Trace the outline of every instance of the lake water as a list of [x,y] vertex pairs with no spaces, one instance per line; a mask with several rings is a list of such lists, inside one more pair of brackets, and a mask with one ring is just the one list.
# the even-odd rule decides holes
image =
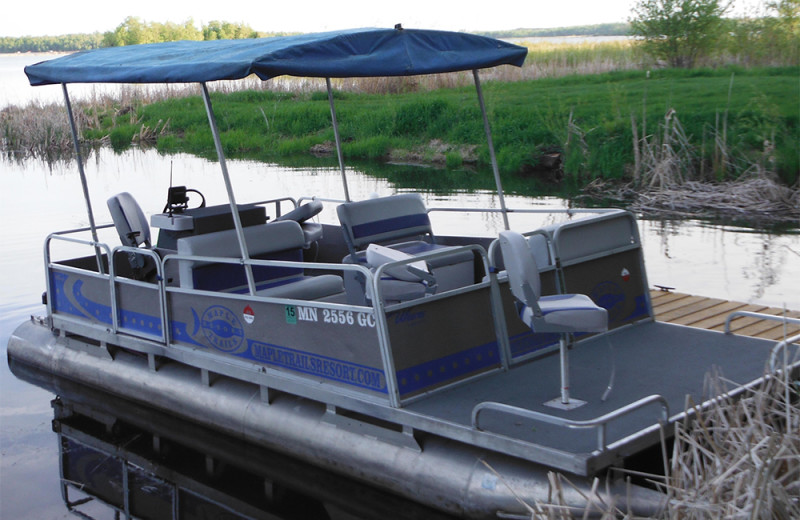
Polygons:
[[[650,284],[674,287],[677,291],[800,310],[800,235],[797,231],[778,234],[750,229],[713,225],[695,221],[648,221],[639,222]],[[45,236],[55,230],[87,226],[85,208],[75,164],[49,164],[36,160],[14,161],[4,157],[0,161],[0,241],[5,249],[0,258],[0,355],[5,358],[7,340],[15,327],[32,315],[44,313],[39,297],[44,289],[42,247]],[[70,518],[60,494],[56,436],[51,429],[53,394],[12,377],[5,362],[0,362],[0,518],[26,519]],[[118,154],[106,149],[89,156],[86,167],[97,223],[110,222],[104,200],[121,190],[133,193],[148,215],[162,209],[171,173],[175,184],[184,184],[204,192],[210,204],[226,202],[217,164],[188,155],[162,156],[153,151],[133,150]],[[284,195],[342,197],[341,179],[335,167],[288,168],[249,161],[230,160],[229,165],[238,201],[261,200]],[[357,168],[349,171],[351,198],[362,199],[373,193],[386,195],[400,191],[404,177],[414,178],[424,171],[435,177],[438,171],[393,165],[391,181],[379,170],[371,175]],[[42,60],[42,56],[0,56],[0,106],[34,100],[23,75],[19,75],[22,65]],[[494,237],[503,227],[498,215],[473,213],[464,218],[448,213],[433,213],[434,227],[440,234],[474,233]],[[429,207],[464,206],[498,208],[497,198],[489,191],[450,193],[440,190],[423,194]],[[508,206],[517,208],[566,209],[570,202],[556,197],[508,197]],[[551,217],[514,215],[511,227],[529,227],[551,223]],[[60,100],[58,87],[37,89],[36,99]],[[321,216],[323,222],[337,221],[331,204]],[[100,238],[117,243],[112,231]],[[7,75],[13,75],[16,85],[8,86]]]

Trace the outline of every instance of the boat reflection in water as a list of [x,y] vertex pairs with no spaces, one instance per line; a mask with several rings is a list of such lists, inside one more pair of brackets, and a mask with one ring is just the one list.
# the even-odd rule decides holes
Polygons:
[[16,376],[58,394],[52,402],[54,412],[53,429],[58,435],[61,492],[67,510],[83,518],[100,518],[183,519],[359,519],[388,518],[445,520],[453,517],[265,449],[177,419],[173,416],[95,391],[87,387],[14,363],[11,368]]

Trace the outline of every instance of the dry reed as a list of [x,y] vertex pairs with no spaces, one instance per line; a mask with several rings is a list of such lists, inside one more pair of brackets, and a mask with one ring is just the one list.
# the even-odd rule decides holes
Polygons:
[[[800,186],[790,187],[780,183],[772,169],[774,148],[770,140],[766,140],[761,154],[754,158],[739,154],[730,146],[727,128],[727,114],[723,113],[711,133],[711,172],[706,172],[705,142],[700,151],[690,142],[675,111],[670,108],[653,135],[645,135],[644,124],[641,135],[635,116],[631,115],[634,155],[633,182],[619,186],[597,179],[584,187],[584,195],[590,198],[614,199],[624,202],[630,210],[649,216],[673,218],[718,218],[741,219],[760,224],[800,223]],[[708,179],[710,173],[716,178],[731,177],[733,181],[721,182]]]
[[[795,349],[795,359],[784,359],[776,372],[766,374],[761,383],[734,397],[727,391],[731,383],[719,373],[708,374],[706,382],[706,392],[718,396],[705,409],[688,402],[686,419],[675,424],[675,439],[668,476],[650,475],[651,482],[664,492],[666,507],[658,517],[646,517],[655,520],[735,519],[800,519],[800,408],[798,394],[800,387],[796,370],[793,375],[785,368],[797,362]],[[549,479],[551,501],[547,503],[524,504],[532,520],[566,520],[592,518],[635,518],[623,505],[624,497],[619,497],[619,504],[610,500],[599,480],[594,479],[590,492],[582,491],[561,474],[551,473]],[[584,510],[568,509],[563,498],[569,491],[581,493],[586,503]]]
[[784,370],[766,377],[763,384],[734,399],[727,391],[728,383],[720,373],[709,377],[709,387],[723,394],[706,411],[693,406],[695,418],[676,424],[671,473],[667,487],[670,498],[666,519],[738,518],[761,519],[785,519],[800,518],[800,407],[798,403],[798,381],[794,380]]

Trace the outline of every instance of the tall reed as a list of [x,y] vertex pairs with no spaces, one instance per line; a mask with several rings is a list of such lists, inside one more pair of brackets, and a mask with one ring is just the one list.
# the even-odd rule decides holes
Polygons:
[[[649,520],[692,520],[744,518],[754,520],[789,519],[800,518],[800,383],[796,369],[793,373],[786,368],[797,362],[797,349],[794,356],[780,362],[777,371],[766,373],[762,383],[733,398],[730,392],[731,383],[719,371],[707,375],[706,388],[719,397],[711,401],[707,408],[701,408],[695,403],[687,402],[687,418],[674,424],[674,442],[667,475],[637,475],[646,478],[666,494],[665,511]],[[583,493],[587,504],[583,510],[570,509],[561,498],[569,491],[582,491],[561,474],[550,473],[548,483],[552,498],[550,503],[525,504],[532,520],[574,520],[597,516],[604,519],[632,518],[629,512],[604,496],[604,485],[597,478],[590,493]]]

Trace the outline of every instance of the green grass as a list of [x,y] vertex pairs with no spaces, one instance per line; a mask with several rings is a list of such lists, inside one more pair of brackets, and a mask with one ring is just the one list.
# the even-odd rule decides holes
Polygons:
[[[721,121],[726,121],[726,150],[740,165],[769,155],[769,163],[788,185],[798,181],[800,129],[800,97],[798,93],[799,67],[740,69],[657,70],[647,75],[639,70],[514,82],[486,81],[483,86],[501,173],[507,177],[536,171],[542,151],[561,151],[565,178],[580,184],[595,178],[620,179],[628,177],[633,161],[631,118],[632,114],[640,132],[655,133],[668,110],[675,110],[693,146],[706,162],[712,161],[714,135],[721,134]],[[380,159],[394,149],[415,149],[436,138],[451,144],[476,144],[479,160],[486,165],[489,161],[477,99],[472,86],[433,91],[385,95],[336,92],[336,108],[346,157]],[[327,95],[300,93],[293,95],[259,91],[211,95],[226,154],[237,156],[254,156],[274,160],[308,151],[312,145],[333,140]],[[201,98],[191,97],[156,102],[138,109],[139,122],[153,128],[158,120],[170,119],[169,134],[159,137],[158,148],[164,151],[182,150],[206,156],[214,150]],[[117,127],[109,132],[122,142],[129,131]],[[453,169],[461,166],[459,159],[451,154],[446,161]],[[101,118],[104,133],[108,134],[108,115]],[[743,167],[726,172],[728,178],[740,174]]]

